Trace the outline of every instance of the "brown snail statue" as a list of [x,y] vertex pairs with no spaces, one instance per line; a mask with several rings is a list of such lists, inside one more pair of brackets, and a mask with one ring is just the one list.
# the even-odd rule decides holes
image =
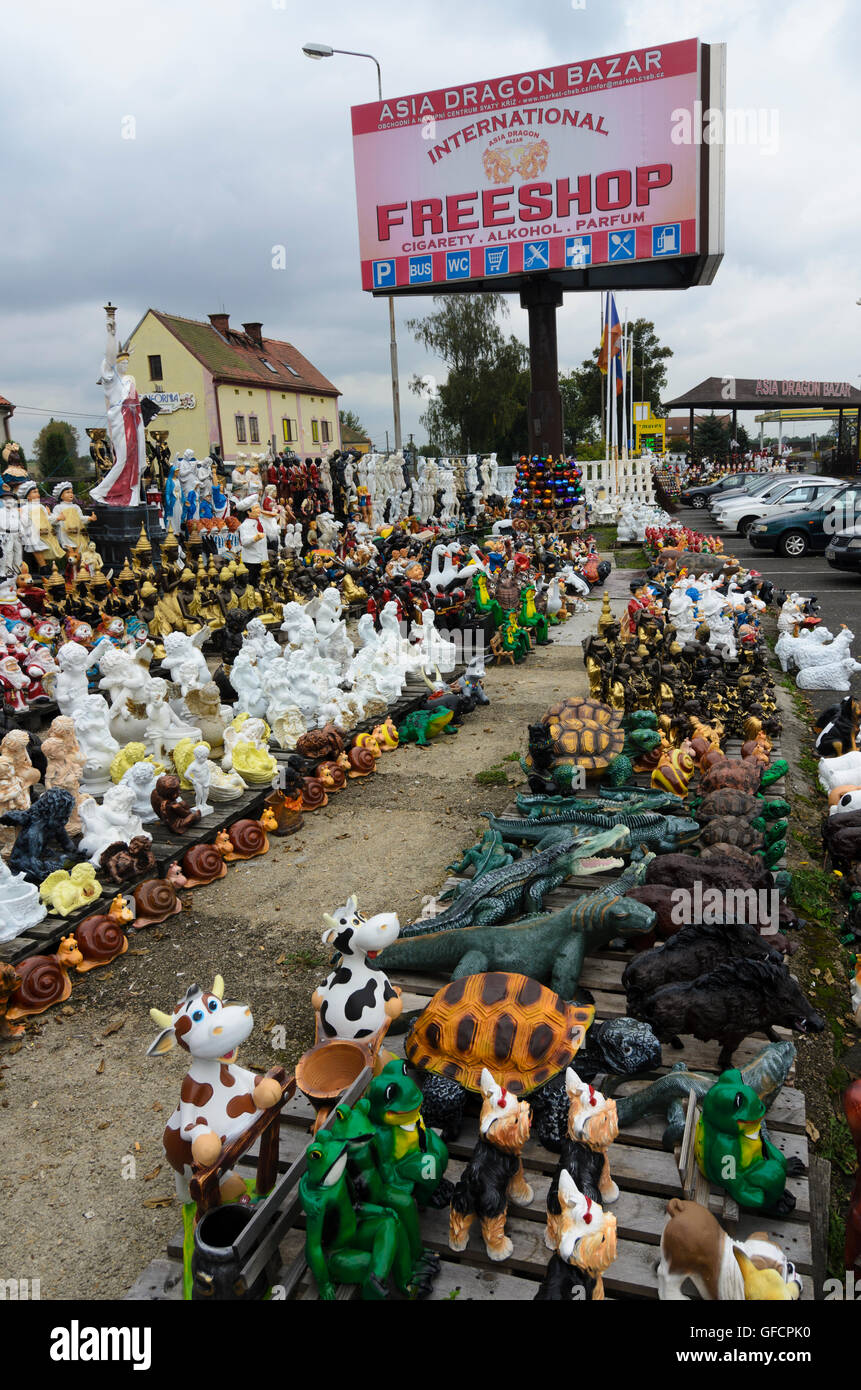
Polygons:
[[302,777],[302,811],[311,811],[323,808],[328,804],[328,797],[324,783],[319,777]]
[[21,982],[10,996],[5,1018],[11,1022],[17,1019],[41,1013],[56,1003],[61,1003],[69,998],[72,989],[69,969],[82,963],[83,956],[73,935],[62,939],[56,955],[39,955],[26,958],[14,966]]
[[136,887],[133,894],[135,908],[134,929],[141,929],[162,922],[169,917],[181,912],[182,908],[173,884],[166,878],[148,879]]
[[199,844],[189,848],[183,856],[180,866],[188,887],[202,886],[227,875],[227,870],[221,850],[214,844]]
[[[79,923],[75,932],[75,939],[82,958],[76,967],[77,973],[86,973],[93,969],[107,965],[128,950],[128,941],[121,923],[111,914],[92,914]],[[131,912],[126,908],[130,920]]]
[[224,861],[229,862],[248,859],[266,853],[270,847],[266,831],[261,821],[244,818],[233,823],[227,830],[230,845],[230,849],[224,853]]
[[353,779],[368,776],[375,772],[377,759],[371,749],[367,746],[354,746],[348,751],[347,756],[350,765],[349,778]]
[[6,1012],[9,1005],[10,996],[16,991],[21,984],[21,979],[13,965],[0,960],[0,1038],[14,1038],[24,1032],[24,1024],[13,1024],[8,1022]]

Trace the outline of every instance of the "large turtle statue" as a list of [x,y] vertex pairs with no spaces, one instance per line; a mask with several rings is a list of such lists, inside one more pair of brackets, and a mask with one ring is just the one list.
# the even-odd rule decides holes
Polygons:
[[529,751],[520,763],[533,791],[548,793],[555,791],[564,794],[576,788],[581,777],[602,779],[610,785],[622,785],[632,777],[634,760],[660,745],[661,737],[656,728],[644,727],[625,729],[622,712],[595,700],[570,697],[550,707],[539,724],[529,727]]
[[490,972],[455,979],[436,992],[414,1023],[405,1041],[405,1055],[418,1074],[417,1080],[423,1094],[422,1114],[427,1125],[440,1129],[446,1142],[457,1140],[470,1094],[479,1098],[482,1069],[490,1068],[501,1086],[520,1097],[528,1095],[533,1109],[533,1133],[547,1149],[558,1152],[566,1131],[568,1103],[563,1083],[565,1070],[577,1055],[577,1074],[588,1080],[602,1070],[629,1076],[660,1063],[661,1047],[652,1030],[631,1018],[611,1019],[592,1028],[594,1007],[569,1004],[555,992],[523,974]]

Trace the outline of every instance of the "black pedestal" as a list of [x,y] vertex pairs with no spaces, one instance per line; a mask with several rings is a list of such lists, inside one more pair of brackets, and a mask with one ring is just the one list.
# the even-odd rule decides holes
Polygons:
[[132,549],[139,538],[142,524],[153,548],[153,565],[159,565],[160,548],[166,534],[160,524],[158,507],[142,504],[124,507],[94,503],[89,504],[96,515],[96,520],[89,523],[88,532],[107,568],[119,570],[130,557]]

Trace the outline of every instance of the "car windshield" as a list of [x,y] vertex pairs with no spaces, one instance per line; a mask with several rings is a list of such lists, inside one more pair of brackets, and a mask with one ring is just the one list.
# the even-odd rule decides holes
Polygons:
[[728,504],[737,500],[741,500],[747,496],[761,496],[776,487],[789,485],[790,481],[785,476],[776,481],[773,477],[759,478],[738,489],[738,499],[729,496],[726,500]]

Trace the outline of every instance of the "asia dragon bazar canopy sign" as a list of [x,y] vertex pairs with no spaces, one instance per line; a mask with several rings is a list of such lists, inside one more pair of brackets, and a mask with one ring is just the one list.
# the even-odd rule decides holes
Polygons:
[[723,252],[723,148],[701,138],[701,126],[715,106],[723,110],[723,49],[693,39],[352,108],[362,285],[373,293],[423,293],[470,288],[521,289],[526,279],[542,272],[569,288],[683,285],[711,280]]

